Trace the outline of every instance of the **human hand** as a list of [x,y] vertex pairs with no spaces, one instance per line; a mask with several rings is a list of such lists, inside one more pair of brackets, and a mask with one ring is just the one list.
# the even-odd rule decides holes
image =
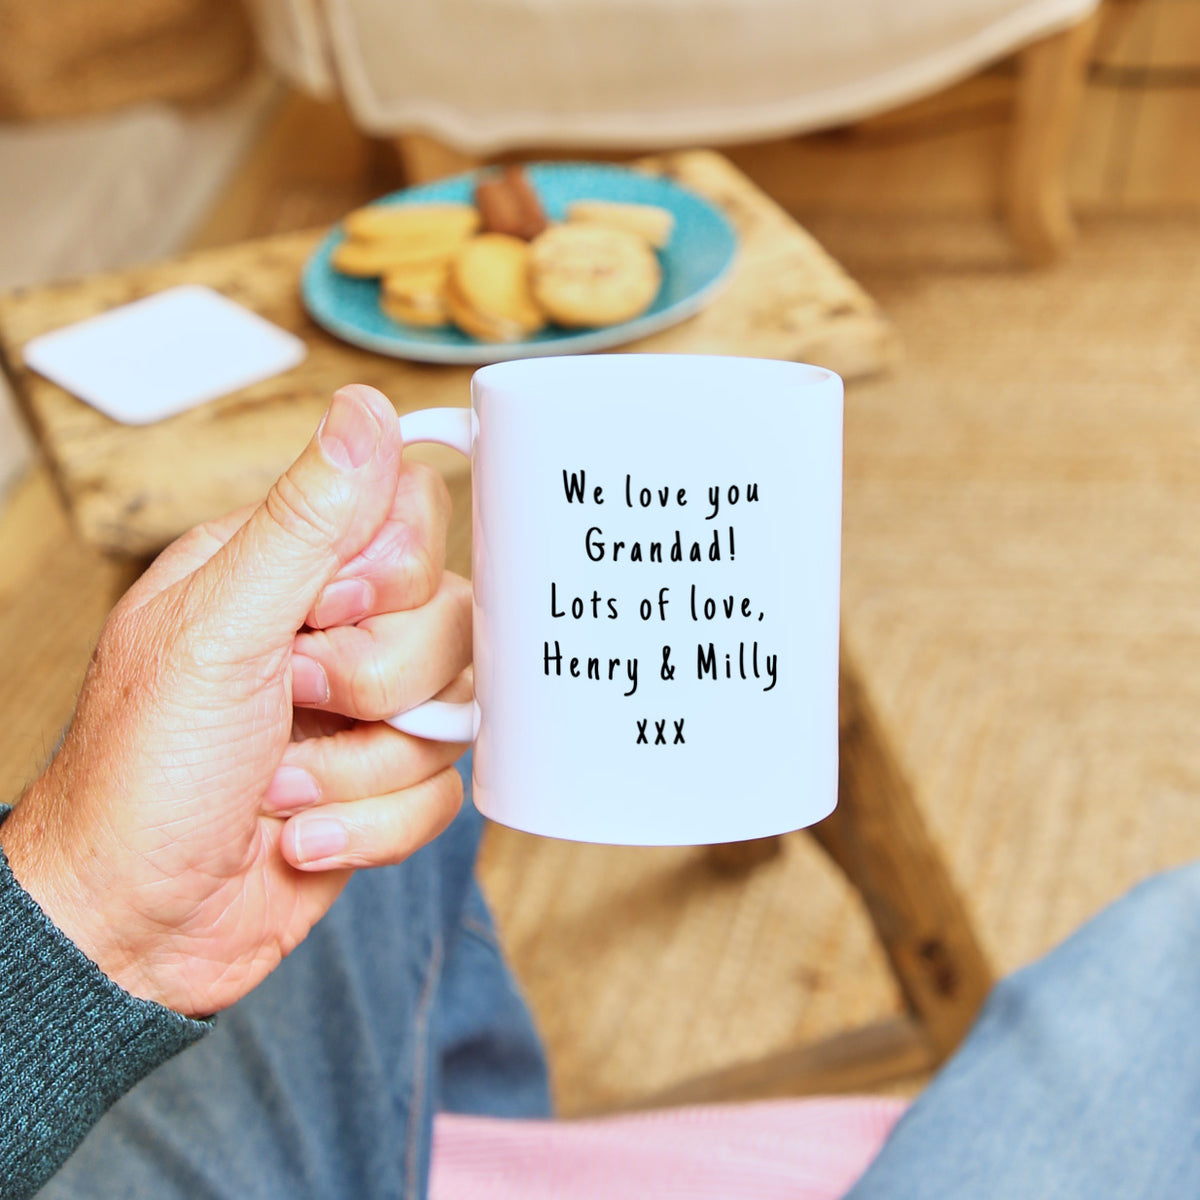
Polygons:
[[450,498],[436,472],[401,460],[400,424],[385,396],[360,384],[339,391],[312,441],[259,507],[198,527],[167,548],[113,610],[99,638],[75,713],[58,755],[0,828],[0,841],[16,877],[55,923],[113,979],[134,994],[196,1016],[227,1007],[263,979],[326,912],[356,867],[399,862],[434,837],[452,820],[463,795],[453,762],[463,747],[416,740],[376,721],[428,698],[466,699],[471,648],[469,584],[443,571]]

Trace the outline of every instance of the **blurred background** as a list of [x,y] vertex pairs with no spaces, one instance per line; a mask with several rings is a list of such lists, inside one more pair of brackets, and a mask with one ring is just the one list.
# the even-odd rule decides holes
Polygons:
[[[1038,955],[1138,879],[1200,852],[1200,203],[1200,0],[862,2],[573,0],[554,7],[527,0],[38,0],[0,0],[0,290],[11,292],[323,225],[386,191],[496,159],[625,157],[697,146],[715,147],[824,246],[875,300],[900,350],[847,392],[844,599],[845,632],[881,727],[993,970],[1005,973]],[[560,1109],[574,1114],[628,1105],[704,1074],[888,1019],[906,1007],[859,894],[813,841],[800,833],[721,865],[704,851],[579,847],[492,830],[482,868],[504,940],[548,1038]],[[16,798],[56,744],[105,612],[140,566],[79,536],[29,405],[5,390],[0,422],[0,801]],[[911,1092],[925,1077],[920,1060],[850,1082]],[[786,746],[730,749],[780,755]]]

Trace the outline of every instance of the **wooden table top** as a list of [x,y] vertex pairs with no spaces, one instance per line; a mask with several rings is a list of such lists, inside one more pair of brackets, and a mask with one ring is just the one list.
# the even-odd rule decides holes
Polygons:
[[[301,306],[298,285],[301,268],[325,229],[233,245],[77,281],[26,289],[0,296],[0,356],[83,540],[111,553],[149,555],[198,522],[259,498],[309,439],[334,390],[347,382],[367,382],[385,391],[401,414],[422,407],[467,405],[471,368],[427,365],[381,357],[340,342],[314,324]],[[719,204],[734,223],[741,242],[732,276],[718,298],[696,318],[626,348],[637,351],[747,355],[819,363],[850,378],[878,371],[894,361],[895,334],[872,300],[796,222],[721,155],[708,151],[690,151],[642,160],[641,168],[667,174]],[[184,282],[206,284],[305,339],[309,357],[297,368],[156,424],[134,427],[115,422],[24,366],[22,348],[37,335]],[[453,477],[464,472],[462,459],[438,447],[421,447],[422,455]]]

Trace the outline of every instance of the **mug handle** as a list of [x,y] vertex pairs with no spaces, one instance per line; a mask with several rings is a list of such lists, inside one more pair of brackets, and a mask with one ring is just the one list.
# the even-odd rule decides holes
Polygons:
[[[462,702],[427,701],[409,710],[386,719],[386,723],[407,734],[432,741],[473,742],[478,730],[479,712],[477,703],[473,700]],[[414,412],[400,417],[400,430],[403,444],[436,443],[455,449],[470,459],[477,430],[477,420],[472,408],[437,408]]]

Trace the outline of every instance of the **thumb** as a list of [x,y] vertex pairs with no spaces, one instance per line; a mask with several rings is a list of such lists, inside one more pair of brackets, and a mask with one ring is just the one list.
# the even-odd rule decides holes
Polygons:
[[337,391],[311,442],[240,529],[193,575],[190,590],[198,601],[197,621],[218,639],[224,654],[240,658],[288,646],[324,587],[342,565],[360,552],[382,526],[392,506],[400,468],[402,445],[396,413],[383,393],[364,385],[351,385]]

